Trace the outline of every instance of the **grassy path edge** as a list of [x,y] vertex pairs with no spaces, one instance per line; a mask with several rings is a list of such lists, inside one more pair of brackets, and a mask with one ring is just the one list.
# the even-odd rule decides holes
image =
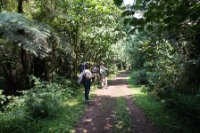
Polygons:
[[191,131],[181,123],[177,113],[176,115],[176,113],[171,109],[168,109],[164,101],[156,99],[156,97],[155,96],[144,91],[146,89],[145,86],[141,86],[135,85],[132,83],[131,78],[129,78],[128,83],[129,83],[129,87],[132,88],[133,94],[133,99],[137,106],[139,106],[144,112],[146,116],[159,130],[159,132],[170,133],[176,133],[178,132],[187,133]]

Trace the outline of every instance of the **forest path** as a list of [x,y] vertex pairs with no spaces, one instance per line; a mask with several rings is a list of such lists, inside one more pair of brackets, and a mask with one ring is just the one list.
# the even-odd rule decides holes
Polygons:
[[122,129],[122,132],[141,133],[154,133],[158,132],[156,130],[148,120],[141,109],[135,105],[132,97],[133,95],[132,91],[128,86],[128,72],[121,72],[116,78],[108,82],[109,85],[107,89],[98,89],[94,92],[96,96],[95,96],[94,100],[90,102],[87,106],[86,112],[85,113],[77,124],[75,129],[73,133],[113,133],[116,125],[116,114],[115,116],[116,108],[117,104],[116,103],[117,98],[122,97],[126,100],[127,104],[127,106],[123,109],[128,109],[129,113],[129,115],[132,119],[133,123],[133,129],[130,130],[132,131],[126,131],[126,129]]

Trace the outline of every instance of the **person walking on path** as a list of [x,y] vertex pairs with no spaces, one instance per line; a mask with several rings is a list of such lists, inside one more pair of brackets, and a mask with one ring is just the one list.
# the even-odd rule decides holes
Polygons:
[[89,63],[86,63],[85,65],[85,69],[83,71],[83,75],[84,81],[83,85],[84,83],[85,95],[84,93],[85,97],[85,100],[88,101],[89,100],[89,96],[91,84],[92,73],[91,72],[89,69],[90,67]]
[[101,62],[100,65],[100,70],[101,84],[102,88],[106,88],[106,90],[108,86],[107,81],[107,74],[108,68],[105,67],[103,62]]
[[81,73],[85,70],[85,66],[86,62],[85,62],[81,64],[80,67],[80,73]]
[[100,79],[99,74],[99,67],[95,64],[92,65],[92,70],[91,71],[93,76],[93,80],[91,81],[98,81],[96,80]]

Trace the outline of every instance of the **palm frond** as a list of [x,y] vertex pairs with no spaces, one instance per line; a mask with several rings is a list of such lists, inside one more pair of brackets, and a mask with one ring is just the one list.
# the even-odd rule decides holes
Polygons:
[[23,47],[26,50],[37,56],[41,57],[45,57],[51,50],[49,42],[50,37],[51,39],[50,27],[46,25],[39,23],[34,22],[26,18],[22,15],[17,13],[1,13],[0,16],[0,38],[6,39],[7,40],[11,43],[14,44],[18,44],[18,45]]

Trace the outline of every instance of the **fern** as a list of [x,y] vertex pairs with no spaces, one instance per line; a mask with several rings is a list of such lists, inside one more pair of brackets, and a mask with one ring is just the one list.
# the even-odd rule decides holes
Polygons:
[[52,37],[50,31],[50,27],[46,25],[39,23],[34,22],[26,18],[22,15],[17,13],[1,13],[0,16],[0,38],[7,40],[9,43],[13,44],[17,44],[23,48],[24,49],[37,56],[41,57],[45,57],[51,50],[49,43],[49,39]]

